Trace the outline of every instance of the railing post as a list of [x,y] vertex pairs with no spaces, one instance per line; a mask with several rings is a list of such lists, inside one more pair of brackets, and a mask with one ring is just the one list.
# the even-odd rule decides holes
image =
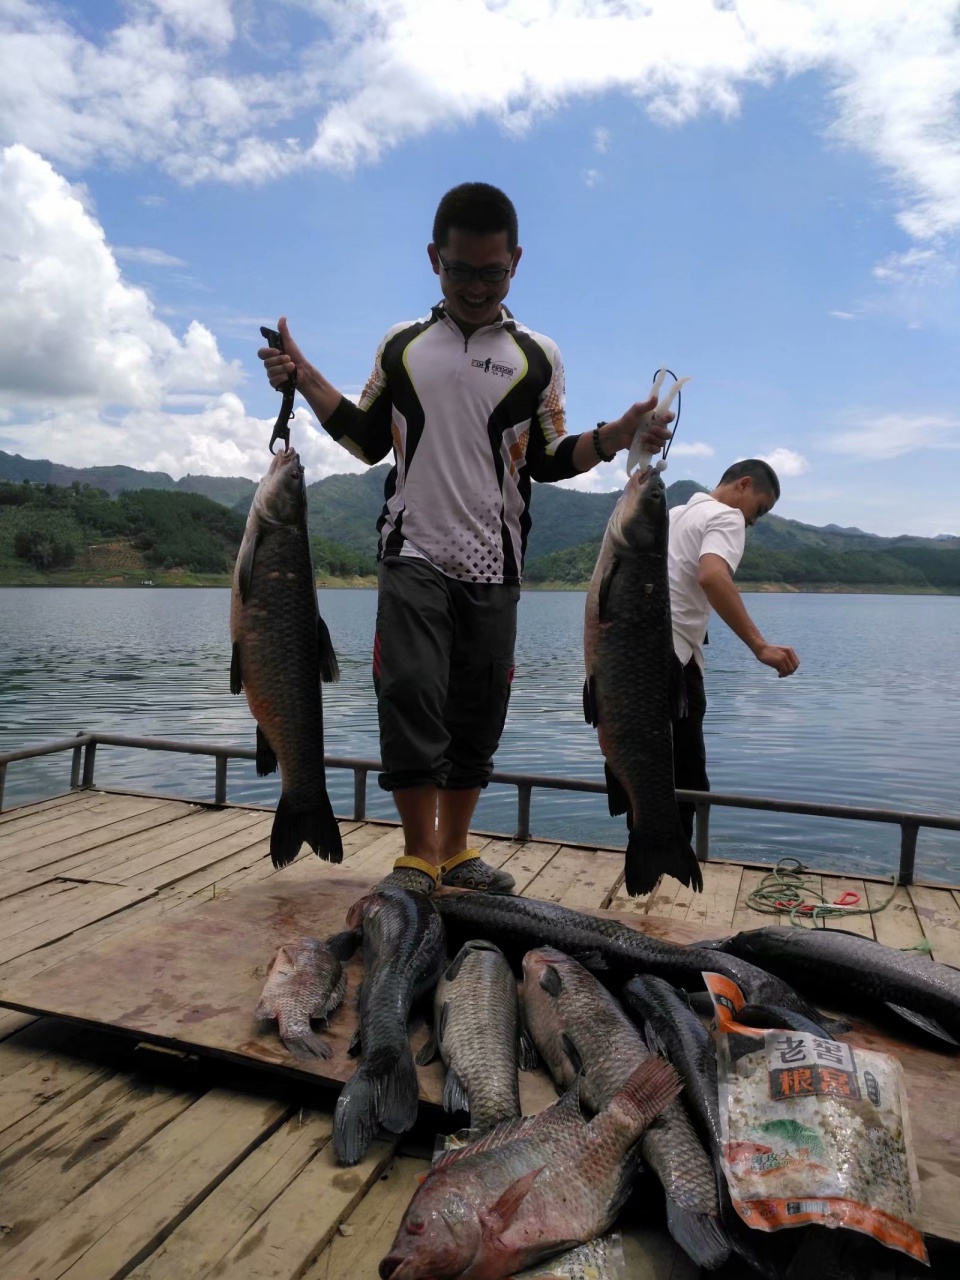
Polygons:
[[216,759],[215,776],[215,794],[214,801],[216,805],[222,806],[226,804],[227,794],[227,777],[228,757],[224,755],[218,755]]
[[919,827],[917,823],[903,822],[901,826],[901,837],[900,860],[898,879],[899,885],[908,885],[913,883],[915,866],[916,850]]
[[84,752],[84,760],[81,787],[83,789],[88,789],[93,788],[96,753],[96,740],[87,742]]
[[527,842],[530,838],[530,816],[532,785],[521,783],[518,786],[518,810],[517,829],[514,837],[515,841]]
[[7,764],[0,764],[0,812],[3,812],[3,803]]
[[366,795],[367,769],[354,768],[354,811],[353,816],[355,820],[364,820],[366,816]]
[[709,858],[709,833],[710,803],[706,801],[695,804],[696,829],[695,838],[695,848],[696,856],[699,862],[706,862]]
[[[71,790],[75,790],[79,788],[80,784],[81,770],[81,764],[83,749],[82,745],[78,744],[73,750],[72,755],[72,762],[70,780],[70,786]],[[79,731],[76,736],[81,739],[84,735],[84,731]]]

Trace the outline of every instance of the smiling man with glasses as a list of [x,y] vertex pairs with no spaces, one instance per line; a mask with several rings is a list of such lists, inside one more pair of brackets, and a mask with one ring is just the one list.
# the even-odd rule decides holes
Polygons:
[[[259,350],[272,386],[281,388],[295,371],[297,388],[331,436],[371,466],[394,452],[379,526],[378,609],[373,661],[383,766],[379,785],[392,792],[403,827],[406,848],[387,881],[427,893],[438,883],[503,892],[513,889],[513,877],[484,863],[466,841],[480,790],[486,786],[505,720],[513,671],[516,612],[530,518],[531,482],[553,482],[580,474],[628,447],[655,399],[633,405],[618,419],[576,436],[566,433],[563,362],[553,341],[517,322],[503,304],[522,255],[514,206],[500,190],[485,183],[466,183],[447,192],[437,208],[428,256],[443,296],[426,317],[392,327],[384,338],[358,405],[346,399],[304,356],[280,319],[284,351]],[[670,436],[666,428],[653,428],[644,443],[655,453]]]

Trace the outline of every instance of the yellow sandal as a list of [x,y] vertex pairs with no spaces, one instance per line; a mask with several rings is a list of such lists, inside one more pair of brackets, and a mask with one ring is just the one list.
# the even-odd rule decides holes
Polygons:
[[491,866],[483,862],[477,849],[469,848],[440,864],[440,881],[444,886],[496,893],[509,893],[515,888],[515,880],[509,873]]

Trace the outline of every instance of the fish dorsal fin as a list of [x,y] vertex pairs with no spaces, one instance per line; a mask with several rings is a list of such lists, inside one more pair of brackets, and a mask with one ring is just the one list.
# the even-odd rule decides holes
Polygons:
[[584,1071],[584,1062],[581,1054],[575,1043],[569,1033],[564,1031],[561,1036],[561,1042],[565,1053],[569,1060],[575,1075],[579,1077]]
[[248,599],[252,582],[253,571],[256,553],[260,540],[260,536],[258,532],[256,537],[247,542],[242,546],[238,564],[238,584],[241,600],[244,604]]
[[558,997],[562,990],[562,978],[557,968],[552,965],[547,965],[542,972],[539,985],[545,991],[552,997]]
[[540,1174],[544,1171],[547,1165],[542,1165],[523,1174],[508,1187],[491,1207],[480,1215],[484,1233],[495,1237],[499,1236],[509,1227],[516,1217],[520,1208]]
[[536,1117],[521,1117],[502,1122],[475,1142],[463,1147],[454,1147],[437,1160],[430,1171],[431,1175],[468,1155],[473,1155],[495,1149],[523,1135],[524,1131]]

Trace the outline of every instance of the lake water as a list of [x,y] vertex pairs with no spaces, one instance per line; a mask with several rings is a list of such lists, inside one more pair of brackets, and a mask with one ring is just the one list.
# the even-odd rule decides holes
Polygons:
[[[712,787],[719,791],[957,814],[960,758],[960,597],[750,594],[747,605],[769,641],[792,644],[802,658],[800,672],[785,681],[758,663],[717,619],[707,651],[707,751]],[[254,745],[253,724],[244,699],[229,694],[229,591],[220,589],[0,589],[0,750],[9,750],[89,730]],[[497,768],[601,780],[604,774],[594,732],[581,718],[583,593],[529,592],[520,604],[516,679]],[[791,854],[814,866],[892,873],[898,863],[899,827],[717,808],[711,817],[711,851],[715,856],[770,861]],[[374,590],[322,590],[319,598],[341,662],[342,683],[324,688],[327,754],[377,758],[378,738],[369,658],[375,615]],[[97,783],[213,798],[213,760],[101,747],[97,755]],[[530,824],[535,833],[561,839],[623,846],[624,820],[608,817],[603,796],[535,791]],[[61,791],[68,786],[70,755],[11,764],[4,801],[8,805]],[[960,833],[920,831],[918,878],[960,881]],[[475,823],[479,829],[513,832],[516,820],[516,791],[492,785],[482,796]],[[229,765],[229,799],[273,805],[279,793],[276,779],[256,779],[252,761]],[[352,812],[352,773],[336,770],[329,775],[334,809],[343,815]],[[393,803],[370,776],[367,814],[394,817]]]

